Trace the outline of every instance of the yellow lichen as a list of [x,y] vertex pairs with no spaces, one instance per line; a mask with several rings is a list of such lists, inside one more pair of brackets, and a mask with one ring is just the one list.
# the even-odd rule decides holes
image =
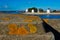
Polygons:
[[30,33],[36,33],[37,31],[36,25],[35,27],[33,24],[28,24],[28,26],[30,29]]
[[48,23],[48,19],[42,19],[47,23]]

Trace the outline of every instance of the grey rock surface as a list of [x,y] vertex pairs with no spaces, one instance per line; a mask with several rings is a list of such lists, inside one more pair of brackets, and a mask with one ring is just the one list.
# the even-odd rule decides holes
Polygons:
[[[17,14],[0,14],[0,40],[54,40],[54,35],[51,32],[50,33],[45,33],[45,31],[42,24],[42,20],[39,17],[36,17],[36,19],[33,20],[32,22],[28,22],[26,23],[26,22],[23,22],[24,19],[26,19],[25,17],[29,16],[29,15],[22,15],[22,14],[18,14],[18,15]],[[25,36],[21,36],[21,35],[10,35],[8,33],[9,32],[8,25],[14,23],[17,24],[18,26],[20,26],[20,24],[26,25],[30,23],[36,26],[37,29],[37,32],[33,34],[25,35]],[[59,27],[59,22],[56,21],[56,23],[54,21],[51,21],[49,20],[49,22],[48,22],[53,28],[57,28],[54,26],[55,24],[58,23],[58,27]],[[7,20],[7,21],[4,19],[3,21],[2,18],[6,18],[7,17],[10,18],[10,20]],[[31,18],[29,17],[27,18],[27,20],[31,20]],[[25,27],[29,31],[28,29],[27,26]],[[54,25],[52,25],[53,23]],[[58,29],[55,29],[58,30]],[[30,15],[31,16],[31,15]],[[55,23],[55,24],[54,24]],[[56,25],[57,26],[57,25]]]

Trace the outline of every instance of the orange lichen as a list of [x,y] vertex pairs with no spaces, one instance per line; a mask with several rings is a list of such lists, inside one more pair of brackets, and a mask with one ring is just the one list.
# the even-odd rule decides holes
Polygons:
[[25,18],[37,18],[39,16],[28,16]]
[[14,34],[17,35],[25,35],[29,33],[24,27],[23,25],[20,27],[18,29],[16,24],[9,24],[8,27],[10,31],[9,30],[9,34],[14,35]]
[[25,19],[23,22],[32,22],[32,20]]
[[19,27],[18,28],[17,24],[9,24],[8,27],[10,31],[9,30],[9,34],[14,35],[26,35],[30,33],[36,33],[37,31],[37,29],[35,25],[31,24],[29,24],[27,25],[30,31],[31,32],[27,31],[24,27],[26,26],[22,25]]
[[24,19],[26,19],[29,20],[27,19],[34,20],[39,20],[41,19],[37,16],[28,16]]
[[11,19],[7,17],[8,18],[3,18],[1,19],[7,21]]
[[37,16],[29,16],[25,17],[25,18],[23,22],[28,22],[39,21],[41,19]]
[[18,35],[27,35],[29,32],[23,27],[22,27],[18,29],[17,32]]
[[17,29],[17,25],[15,24],[9,24],[8,27],[10,31],[9,30],[9,34],[16,34]]

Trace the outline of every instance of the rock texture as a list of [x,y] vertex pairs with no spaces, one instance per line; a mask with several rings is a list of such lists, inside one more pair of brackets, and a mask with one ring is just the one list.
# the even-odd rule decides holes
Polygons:
[[[34,15],[23,15],[23,14],[0,14],[0,40],[53,40],[54,39],[54,35],[51,32],[50,33],[45,33],[45,31],[43,27],[41,19],[38,16],[34,16]],[[26,33],[25,29],[28,31],[28,34],[25,35],[23,35],[24,34],[24,31],[25,31],[25,33]],[[23,28],[25,28],[24,31],[22,31]],[[23,27],[22,30],[21,27]],[[12,26],[11,24],[13,24]],[[12,30],[12,32],[10,32]],[[10,32],[10,35],[9,32]],[[18,29],[19,29],[19,30]],[[17,30],[18,30],[18,31]],[[22,33],[21,33],[22,32]],[[17,34],[18,33],[18,34]]]
[[51,26],[52,27],[59,32],[60,32],[60,19],[49,19],[48,22],[49,26],[50,24]]

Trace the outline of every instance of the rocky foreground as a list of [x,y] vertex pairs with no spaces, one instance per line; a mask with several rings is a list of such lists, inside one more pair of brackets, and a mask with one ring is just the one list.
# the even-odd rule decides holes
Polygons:
[[49,19],[48,22],[49,25],[53,28],[59,32],[60,32],[60,19]]
[[[41,18],[37,16],[30,15],[16,14],[0,14],[0,40],[54,40],[54,36],[53,33],[49,32],[50,33],[46,33],[43,27]],[[48,19],[49,20],[45,19],[44,18],[45,22],[46,22],[50,25],[55,29],[60,32],[60,20],[54,20],[50,19],[52,20]]]

